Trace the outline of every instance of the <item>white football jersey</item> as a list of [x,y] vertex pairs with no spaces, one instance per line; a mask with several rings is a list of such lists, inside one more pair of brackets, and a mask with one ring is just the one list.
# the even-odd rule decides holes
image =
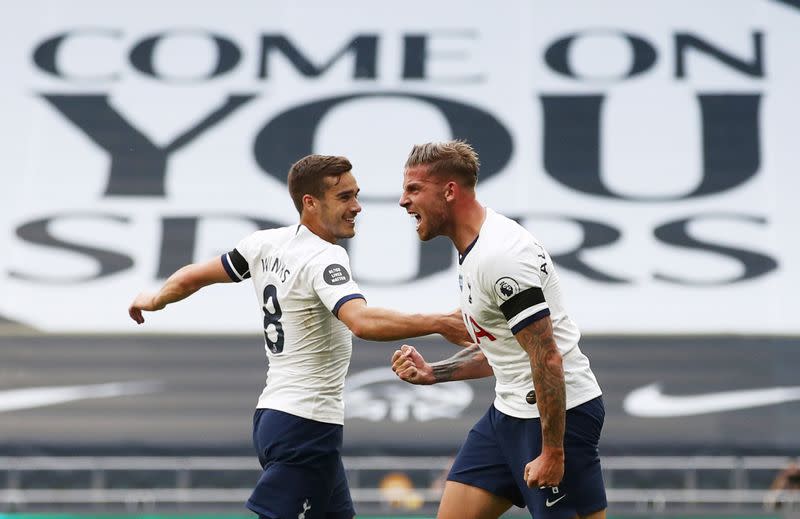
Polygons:
[[555,341],[562,356],[566,388],[566,408],[570,409],[601,395],[601,390],[590,368],[589,361],[578,347],[580,332],[564,309],[558,274],[549,255],[538,241],[524,228],[515,222],[486,207],[486,216],[478,237],[459,258],[459,283],[461,291],[461,308],[465,323],[473,339],[479,346],[493,369],[496,379],[496,392],[495,407],[503,413],[520,418],[532,418],[540,416],[537,406],[526,401],[526,397],[534,388],[529,357],[513,335],[533,322],[547,316],[551,317]]
[[258,408],[276,409],[300,417],[327,423],[343,424],[344,411],[343,390],[352,350],[352,336],[350,330],[336,317],[340,306],[351,299],[363,298],[350,273],[349,259],[345,249],[320,238],[302,224],[288,227],[258,231],[240,241],[234,250],[222,256],[223,265],[233,281],[252,278],[262,316],[267,355],[269,362],[266,385],[259,399]]

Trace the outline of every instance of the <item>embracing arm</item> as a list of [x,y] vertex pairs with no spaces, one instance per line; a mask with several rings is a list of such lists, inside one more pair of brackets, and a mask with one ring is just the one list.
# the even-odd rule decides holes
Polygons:
[[357,337],[368,340],[383,341],[397,340],[437,333],[456,344],[464,344],[468,339],[468,334],[459,313],[426,315],[422,314],[405,314],[386,309],[368,307],[364,299],[358,298],[346,302],[339,308],[337,316]]
[[157,293],[142,292],[134,300],[129,309],[129,316],[140,325],[145,321],[141,311],[159,311],[169,304],[186,298],[205,286],[216,283],[233,282],[225,270],[219,257],[214,259],[201,263],[186,265],[171,275]]

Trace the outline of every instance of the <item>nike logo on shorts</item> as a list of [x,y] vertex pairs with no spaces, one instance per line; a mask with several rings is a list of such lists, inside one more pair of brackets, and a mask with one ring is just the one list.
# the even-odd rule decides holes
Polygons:
[[552,501],[548,498],[545,503],[546,507],[551,507],[563,499],[568,495],[564,494],[562,495],[556,499],[552,500]]

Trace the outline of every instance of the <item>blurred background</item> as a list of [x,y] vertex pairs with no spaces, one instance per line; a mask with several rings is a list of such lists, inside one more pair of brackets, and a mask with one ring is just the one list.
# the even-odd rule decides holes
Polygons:
[[[251,445],[251,417],[267,370],[259,313],[249,284],[212,287],[155,315],[139,328],[126,316],[127,305],[139,290],[157,288],[177,267],[222,254],[255,229],[288,225],[298,220],[284,184],[290,163],[309,153],[347,155],[353,162],[363,205],[356,237],[346,243],[356,278],[371,304],[416,312],[444,311],[457,307],[456,253],[445,239],[420,244],[409,217],[398,206],[404,160],[413,143],[462,137],[475,145],[482,162],[478,192],[483,203],[519,221],[546,244],[561,274],[568,306],[585,335],[581,343],[604,391],[607,414],[601,449],[612,517],[776,517],[800,514],[800,339],[800,252],[798,204],[800,3],[796,0],[423,2],[153,1],[126,2],[31,0],[4,5],[0,28],[0,64],[0,517],[249,517],[243,504],[260,472]],[[365,516],[433,515],[450,459],[494,397],[492,379],[418,388],[394,380],[388,362],[397,344],[356,342],[346,390],[345,464],[358,511]],[[431,361],[450,356],[455,348],[430,337],[413,342]]]

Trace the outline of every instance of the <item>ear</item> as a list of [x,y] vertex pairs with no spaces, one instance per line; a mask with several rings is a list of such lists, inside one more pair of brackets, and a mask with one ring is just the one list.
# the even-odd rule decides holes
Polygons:
[[445,184],[444,194],[446,202],[452,202],[456,198],[458,191],[458,187],[459,187],[455,181],[450,181]]
[[304,211],[309,210],[314,210],[317,205],[317,200],[312,196],[308,194],[304,194],[302,199],[302,203]]

